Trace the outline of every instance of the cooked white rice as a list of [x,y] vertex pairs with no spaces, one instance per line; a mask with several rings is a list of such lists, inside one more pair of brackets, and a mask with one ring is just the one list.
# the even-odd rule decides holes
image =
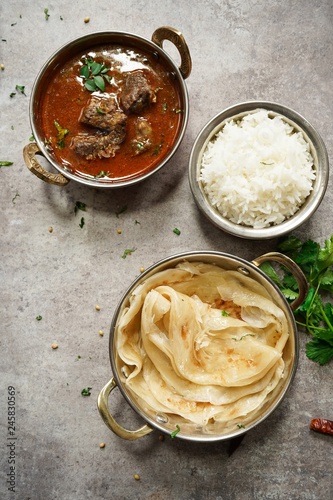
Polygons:
[[210,202],[224,217],[237,224],[261,228],[279,224],[297,212],[311,192],[315,175],[314,163],[309,146],[302,133],[297,131],[279,115],[272,116],[267,110],[259,109],[243,117],[240,121],[229,120],[208,144],[203,154],[199,179]]

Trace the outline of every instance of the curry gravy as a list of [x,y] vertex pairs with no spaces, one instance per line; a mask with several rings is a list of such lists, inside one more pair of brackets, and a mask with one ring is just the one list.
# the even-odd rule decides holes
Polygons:
[[[94,50],[83,52],[75,56],[53,71],[41,104],[42,127],[46,144],[63,167],[83,177],[105,177],[115,182],[137,177],[155,168],[169,152],[175,141],[181,126],[183,113],[181,96],[175,76],[171,72],[154,54],[144,53],[135,48],[116,45],[95,46]],[[143,75],[155,93],[156,99],[139,115],[126,112],[127,118],[125,139],[118,147],[113,157],[88,159],[78,154],[71,146],[74,137],[87,134],[92,135],[101,132],[79,121],[83,109],[95,95],[101,99],[113,97],[121,109],[121,95],[128,72],[137,72]],[[104,64],[108,69],[104,92],[99,90],[92,92],[85,88],[85,79],[79,74],[88,59]],[[143,151],[136,151],[133,145],[138,134],[137,125],[140,119],[149,124],[152,135],[150,148]],[[57,137],[56,123],[67,132],[60,146]]]

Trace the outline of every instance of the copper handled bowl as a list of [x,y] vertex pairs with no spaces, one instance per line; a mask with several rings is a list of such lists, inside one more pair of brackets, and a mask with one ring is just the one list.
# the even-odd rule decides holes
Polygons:
[[[117,338],[117,323],[124,309],[128,308],[133,292],[149,278],[161,271],[171,268],[182,262],[202,262],[219,266],[226,270],[231,270],[254,279],[259,284],[265,288],[273,302],[283,310],[287,319],[289,337],[283,352],[283,358],[286,367],[284,377],[274,390],[272,395],[252,418],[245,428],[237,427],[227,430],[216,422],[208,429],[196,424],[182,421],[177,437],[185,440],[201,442],[223,441],[240,435],[255,427],[265,420],[272,412],[276,410],[286,395],[294,377],[297,367],[299,350],[297,329],[293,312],[305,299],[308,289],[307,281],[299,267],[289,258],[279,253],[273,252],[265,254],[249,262],[241,258],[221,252],[209,251],[196,251],[183,253],[166,258],[149,268],[140,277],[135,280],[122,297],[112,319],[109,343],[109,353],[113,375],[111,379],[102,389],[98,398],[98,408],[101,416],[108,428],[121,438],[128,440],[135,440],[157,429],[162,432],[171,435],[180,423],[179,417],[172,414],[161,414],[150,408],[148,404],[143,401],[130,391],[125,382],[127,374],[116,348]],[[275,261],[287,267],[297,280],[299,291],[297,299],[289,305],[285,298],[276,286],[259,267],[264,261]],[[144,424],[141,428],[134,430],[128,430],[118,423],[109,408],[109,400],[111,392],[118,387],[126,401],[143,420]]]
[[[183,138],[187,125],[189,113],[189,105],[188,92],[184,81],[190,75],[192,66],[190,53],[186,42],[181,32],[171,27],[164,26],[154,30],[151,41],[135,34],[118,31],[109,31],[92,33],[76,39],[67,43],[51,56],[43,66],[34,83],[30,103],[30,119],[33,135],[35,141],[24,147],[23,156],[28,169],[43,181],[60,186],[64,186],[71,180],[96,188],[115,188],[127,186],[143,181],[162,168],[172,157],[178,148]],[[176,90],[179,107],[174,136],[168,143],[162,144],[163,153],[147,170],[143,165],[138,172],[132,175],[117,175],[109,172],[105,175],[83,175],[71,166],[70,161],[60,159],[53,146],[45,135],[44,128],[45,114],[42,107],[43,100],[48,90],[48,84],[61,67],[62,72],[66,71],[66,63],[76,57],[82,57],[81,53],[93,54],[96,47],[119,46],[131,50],[140,52],[147,60],[158,61]],[[180,59],[179,67],[163,48],[163,43],[167,40],[172,43],[178,51]],[[38,161],[43,155],[53,169],[45,168],[45,161]],[[157,89],[154,89],[158,99]],[[155,154],[153,150],[151,157]]]

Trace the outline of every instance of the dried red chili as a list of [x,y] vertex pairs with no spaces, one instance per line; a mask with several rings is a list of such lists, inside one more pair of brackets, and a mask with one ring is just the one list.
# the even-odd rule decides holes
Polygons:
[[315,418],[311,420],[310,425],[310,429],[319,432],[327,434],[333,435],[333,421],[331,420],[316,418]]

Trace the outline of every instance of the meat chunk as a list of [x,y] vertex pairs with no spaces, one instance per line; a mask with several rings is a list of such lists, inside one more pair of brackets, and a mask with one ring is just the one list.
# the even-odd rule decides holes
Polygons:
[[120,144],[124,141],[126,132],[124,127],[117,127],[107,134],[95,133],[97,134],[91,135],[81,134],[74,137],[71,146],[77,154],[84,157],[88,160],[99,158],[108,158],[114,156]]
[[82,123],[98,129],[95,134],[80,134],[73,138],[71,145],[72,149],[78,154],[89,160],[97,158],[106,158],[114,156],[120,144],[124,141],[126,133],[126,127],[127,117],[118,107],[114,98],[102,98],[92,97],[86,107],[83,108],[79,121]]
[[125,126],[127,118],[125,114],[118,108],[114,98],[105,98],[101,99],[96,97],[92,97],[87,106],[83,108],[80,118],[80,122],[105,131],[110,131],[119,126]]
[[121,94],[121,104],[124,110],[135,114],[139,114],[143,111],[151,105],[149,104],[156,102],[156,95],[146,79],[141,73],[137,72],[132,72],[127,75],[122,93]]

